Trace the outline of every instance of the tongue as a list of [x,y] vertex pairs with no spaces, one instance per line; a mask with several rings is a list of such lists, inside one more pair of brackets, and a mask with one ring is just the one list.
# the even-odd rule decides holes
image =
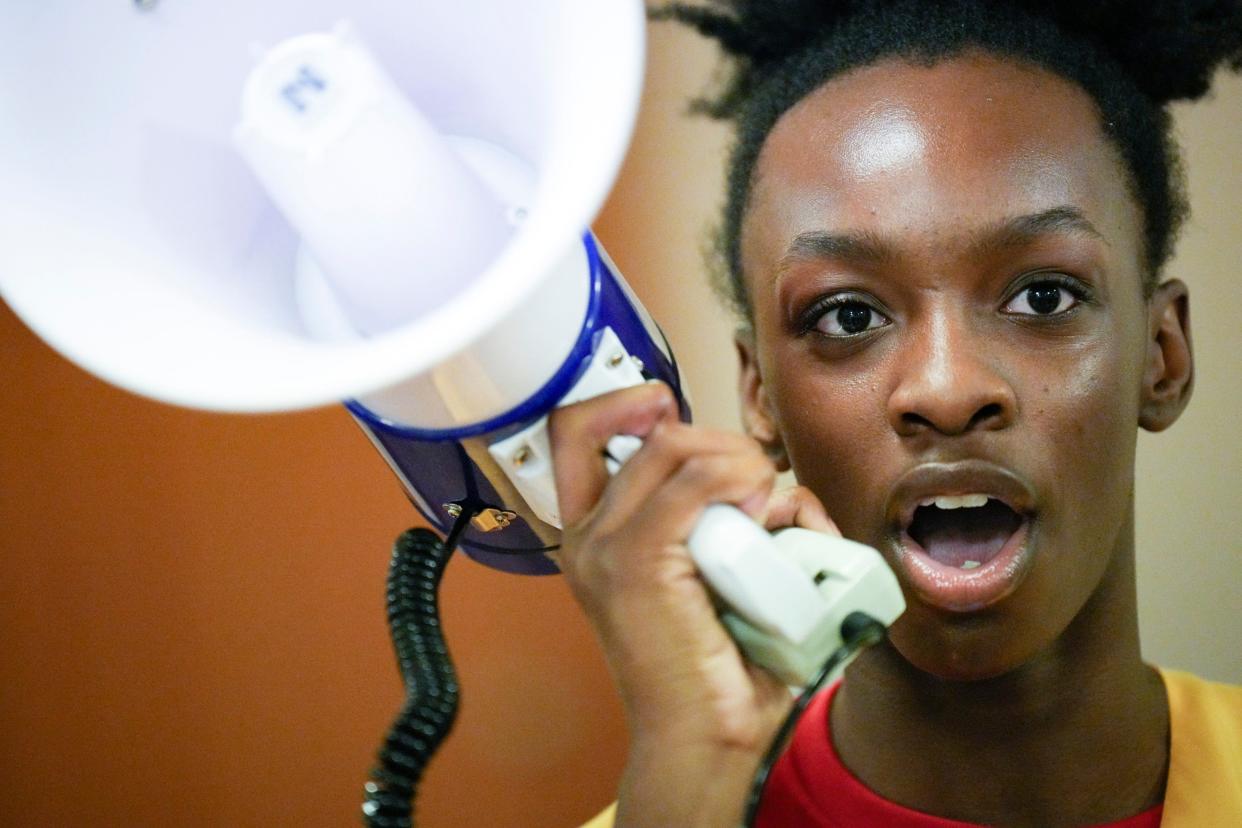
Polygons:
[[912,538],[918,542],[932,559],[942,564],[961,568],[971,562],[981,565],[993,559],[1020,524],[1020,519],[1012,510],[995,500],[989,500],[985,507],[944,510],[933,507],[919,507],[909,531]]

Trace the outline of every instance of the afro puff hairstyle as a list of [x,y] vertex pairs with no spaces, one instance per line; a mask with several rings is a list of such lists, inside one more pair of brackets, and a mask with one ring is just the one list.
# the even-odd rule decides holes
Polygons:
[[745,323],[751,313],[740,266],[740,231],[756,164],[765,138],[784,112],[826,81],[856,68],[895,57],[926,65],[975,49],[1039,66],[1082,87],[1096,103],[1106,137],[1117,147],[1129,173],[1129,188],[1143,211],[1145,252],[1144,290],[1153,290],[1188,211],[1168,103],[1202,98],[1219,66],[1242,69],[1242,0],[839,0],[709,0],[705,6],[676,2],[652,11],[652,18],[679,20],[716,41],[733,62],[732,71],[717,94],[696,104],[698,111],[736,123],[737,135],[729,166],[725,211],[717,242],[721,264],[717,287]]

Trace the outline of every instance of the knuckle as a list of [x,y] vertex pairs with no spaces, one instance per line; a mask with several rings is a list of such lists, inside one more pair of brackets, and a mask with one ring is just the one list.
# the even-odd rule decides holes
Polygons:
[[699,487],[711,478],[716,464],[711,456],[695,455],[688,458],[683,462],[677,476],[685,483],[693,487]]
[[642,588],[644,573],[652,569],[651,555],[642,553],[624,531],[593,532],[570,542],[575,548],[566,558],[562,572],[575,599],[597,622],[614,612],[617,603],[625,600],[624,596],[633,594],[635,588]]
[[720,495],[730,496],[744,490],[748,492],[765,487],[770,488],[774,484],[776,472],[770,463],[761,456],[742,457],[729,453],[697,453],[686,457],[677,473],[680,483],[692,490]]
[[611,558],[606,540],[588,532],[566,531],[562,538],[561,557],[561,570],[574,593],[582,599],[606,589],[612,571]]
[[686,483],[697,489],[714,489],[736,477],[736,461],[727,456],[698,454],[690,457],[683,463],[681,476]]
[[663,423],[653,429],[644,442],[644,448],[653,454],[664,455],[676,455],[684,452],[686,447],[686,439],[689,432],[689,427],[677,422],[675,423]]
[[671,408],[677,404],[677,399],[675,394],[670,386],[663,382],[652,382],[643,386],[651,396],[651,399],[654,405],[662,407]]

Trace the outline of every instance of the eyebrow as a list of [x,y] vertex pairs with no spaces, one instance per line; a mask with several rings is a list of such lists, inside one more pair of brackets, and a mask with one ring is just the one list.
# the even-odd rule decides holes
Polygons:
[[[973,234],[972,252],[979,254],[995,252],[1022,246],[1048,235],[1078,235],[1108,241],[1076,207],[1062,205],[1038,212],[1006,218]],[[838,233],[815,230],[796,235],[778,265],[777,274],[783,273],[793,262],[827,258],[855,264],[877,265],[893,261],[899,257],[898,247],[884,237],[869,231]]]
[[1001,221],[978,234],[972,246],[976,253],[1000,251],[1029,244],[1042,236],[1059,234],[1082,236],[1108,242],[1087,218],[1075,207],[1063,205],[1035,213],[1012,217]]
[[847,233],[834,233],[816,230],[800,233],[793,239],[780,263],[780,271],[793,261],[826,258],[869,264],[879,264],[896,258],[896,249],[881,236],[867,231]]

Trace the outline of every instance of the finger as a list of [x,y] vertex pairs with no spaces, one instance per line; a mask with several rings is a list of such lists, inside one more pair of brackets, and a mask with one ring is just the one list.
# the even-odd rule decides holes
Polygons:
[[652,548],[674,544],[684,544],[707,506],[714,503],[734,504],[753,517],[762,511],[768,500],[775,482],[775,470],[761,452],[742,454],[698,454],[686,459],[664,485],[660,486],[628,522],[627,529]]
[[[628,520],[631,515],[650,506],[655,493],[691,459],[698,456],[732,457],[752,470],[758,469],[757,478],[771,477],[774,472],[772,465],[755,441],[743,434],[702,429],[674,421],[661,422],[648,435],[642,447],[620,470],[602,497],[600,511],[607,514],[610,522]],[[751,507],[756,514],[761,511],[766,502],[766,495]]]
[[609,439],[618,434],[629,434],[644,437],[661,421],[677,418],[677,403],[672,391],[663,383],[648,383],[617,391],[554,410],[549,416],[548,431],[562,524],[569,525],[578,522],[598,501],[608,482],[609,476],[602,457]]
[[[655,584],[666,584],[687,578],[698,584],[697,572],[685,544],[708,503],[748,504],[756,511],[766,504],[775,480],[774,469],[761,452],[752,451],[745,455],[719,454],[697,454],[687,458],[631,512],[613,508],[621,480],[614,480],[605,492],[593,518],[575,526],[567,525],[561,559],[564,570],[583,601],[588,594],[606,593],[613,597],[635,589],[645,593]],[[577,541],[588,536],[591,554],[581,555]],[[625,550],[617,556],[607,550]]]
[[772,530],[794,526],[822,532],[841,537],[839,529],[828,515],[819,499],[808,488],[801,486],[794,486],[774,492],[768,501],[766,515],[764,521],[765,528]]

